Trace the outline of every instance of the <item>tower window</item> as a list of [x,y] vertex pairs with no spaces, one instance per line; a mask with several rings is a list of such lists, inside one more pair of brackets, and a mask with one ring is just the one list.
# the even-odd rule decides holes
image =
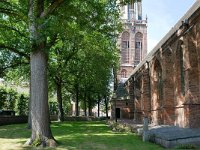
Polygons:
[[142,42],[140,41],[136,41],[135,46],[136,49],[142,49]]
[[143,34],[139,32],[137,34],[136,32],[135,39],[135,52],[134,65],[138,65],[142,59],[142,48]]
[[127,76],[127,72],[124,68],[121,72],[121,78],[126,78]]
[[129,44],[130,34],[127,32],[123,32],[121,40],[121,63],[129,63]]
[[129,41],[122,41],[122,48],[125,49],[129,48]]

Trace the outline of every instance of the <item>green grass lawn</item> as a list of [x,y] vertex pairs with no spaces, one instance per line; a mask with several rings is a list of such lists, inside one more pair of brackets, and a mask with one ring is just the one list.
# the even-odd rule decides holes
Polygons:
[[[95,121],[97,122],[67,122],[61,123],[55,122],[51,124],[53,134],[55,138],[58,142],[57,150],[155,150],[164,149],[159,146],[152,143],[144,142],[137,136],[132,133],[119,133],[113,132],[106,126],[105,122]],[[29,137],[32,132],[26,128],[26,124],[22,124],[20,125],[14,125],[0,126],[0,149],[4,150],[8,150],[23,149],[22,147],[25,142]]]

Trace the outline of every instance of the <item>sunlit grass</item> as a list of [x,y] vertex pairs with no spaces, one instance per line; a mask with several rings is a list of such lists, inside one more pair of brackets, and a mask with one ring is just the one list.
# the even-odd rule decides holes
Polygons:
[[[121,133],[113,132],[108,128],[104,122],[86,122],[67,122],[61,123],[55,122],[51,124],[52,131],[55,138],[58,142],[57,150],[155,150],[164,149],[159,146],[151,143],[145,142],[145,143],[137,136],[132,133]],[[17,125],[0,126],[0,149],[8,150],[19,149],[26,149],[22,147],[25,142],[29,137],[31,133],[31,131],[27,129],[25,124]]]

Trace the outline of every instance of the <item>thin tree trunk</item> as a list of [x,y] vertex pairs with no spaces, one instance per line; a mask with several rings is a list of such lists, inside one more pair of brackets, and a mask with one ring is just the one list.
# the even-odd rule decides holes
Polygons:
[[30,100],[30,98],[28,104],[29,109],[28,116],[28,123],[27,128],[30,129],[32,128],[31,113],[31,106],[30,102],[31,104]]
[[63,120],[64,122],[64,115],[62,103],[62,84],[57,82],[56,84],[57,90],[57,95],[58,109],[58,121],[62,122]]
[[106,95],[104,98],[105,102],[104,100],[105,104],[106,114],[106,118],[108,118],[108,101]]
[[84,115],[87,116],[87,106],[86,99],[87,97],[85,96],[87,96],[85,91],[84,93]]
[[29,93],[30,97],[28,103],[28,109],[29,107],[28,112],[28,123],[27,128],[30,129],[32,128],[31,113],[31,91],[30,93],[31,89],[31,80],[30,83],[30,89]]
[[91,101],[90,94],[88,96],[88,115],[91,116],[92,116]]
[[79,116],[79,90],[78,85],[75,85],[76,97],[76,116]]
[[98,94],[98,117],[100,117],[100,96]]
[[116,91],[118,85],[117,72],[116,68],[113,68],[113,72],[114,80],[114,91]]

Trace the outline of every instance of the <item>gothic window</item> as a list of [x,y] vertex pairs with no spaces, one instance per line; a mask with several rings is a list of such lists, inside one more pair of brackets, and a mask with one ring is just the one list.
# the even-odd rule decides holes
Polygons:
[[142,49],[142,42],[140,41],[138,42],[137,40],[136,42],[135,45],[136,43],[135,48],[138,49]]
[[122,49],[128,49],[129,47],[129,41],[122,41]]
[[139,32],[137,34],[136,32],[135,39],[135,54],[134,65],[138,65],[139,63],[142,59],[142,48],[143,34]]
[[178,89],[178,90],[180,94],[185,95],[185,84],[184,69],[183,56],[183,52],[182,45],[183,47],[183,43],[182,41],[178,43],[177,51],[176,52],[176,57],[177,69],[176,68],[177,75],[177,79],[176,81],[178,85],[180,85]]
[[181,74],[180,72],[181,78],[181,91],[184,96],[185,94],[185,83],[184,70],[183,56],[183,50],[181,46],[180,51],[180,70]]
[[156,60],[155,65],[154,72],[155,70],[155,85],[156,83],[155,87],[156,85],[157,97],[158,102],[159,101],[161,107],[163,105],[162,101],[161,101],[163,97],[163,86],[162,75],[162,71],[161,66],[159,62],[159,61]]
[[141,82],[142,84],[141,76],[140,76],[136,78],[135,83],[135,90],[134,88],[135,92],[135,97],[138,101],[141,97],[141,84],[142,86]]
[[121,43],[121,63],[129,63],[129,44],[130,34],[127,32],[123,32],[121,40],[122,40]]
[[[158,91],[158,97],[161,101],[163,93],[162,88],[163,85],[162,80],[162,75],[161,68],[159,68],[157,73],[158,81],[157,87]],[[161,102],[161,104],[162,104],[162,103]]]
[[126,78],[127,76],[127,72],[124,68],[121,72],[121,78]]

